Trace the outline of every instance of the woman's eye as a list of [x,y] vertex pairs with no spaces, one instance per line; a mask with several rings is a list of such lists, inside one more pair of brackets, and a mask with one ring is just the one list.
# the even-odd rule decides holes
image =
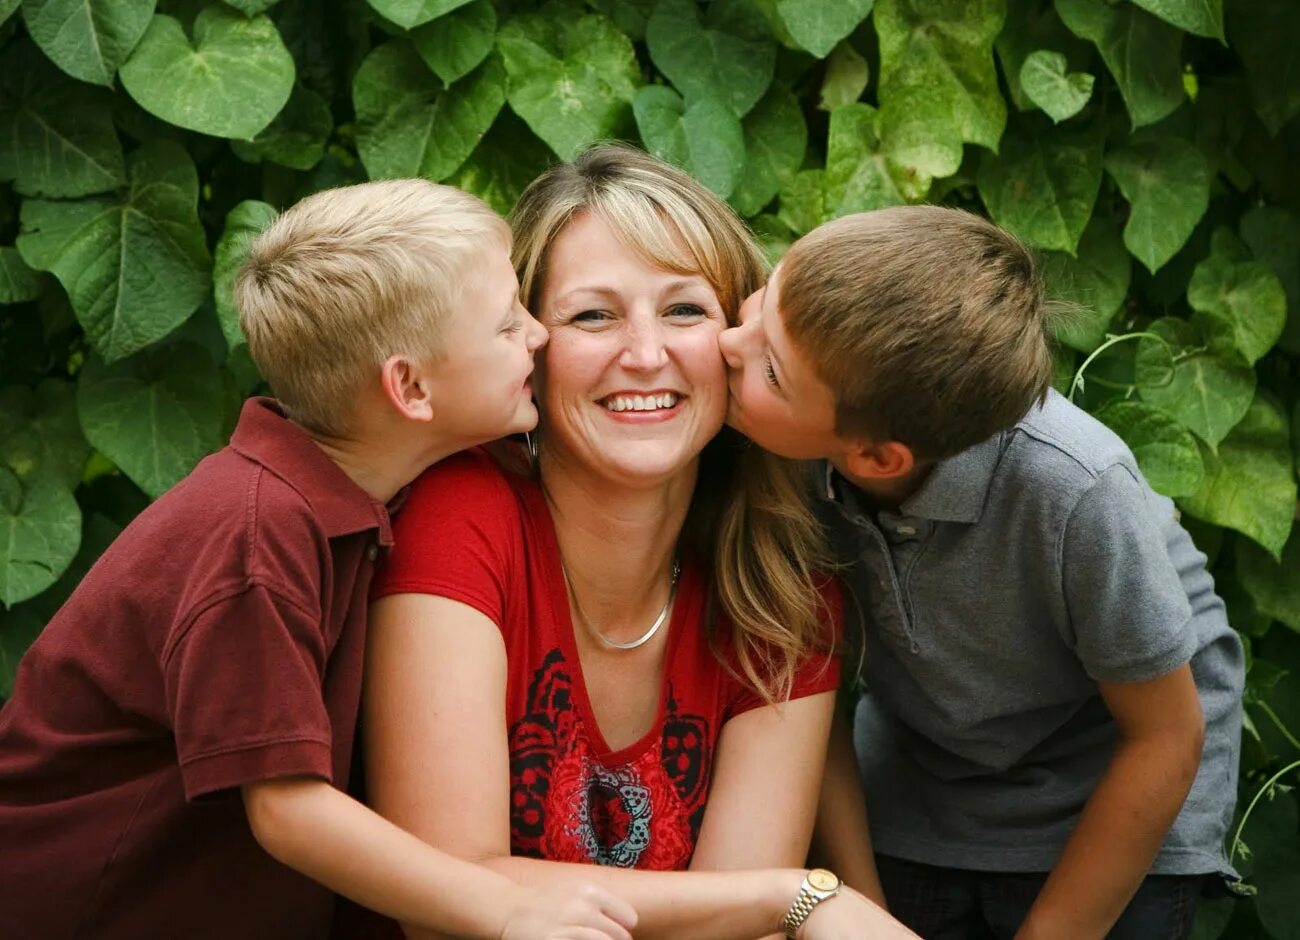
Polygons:
[[694,304],[685,303],[683,304],[676,304],[669,308],[668,312],[671,316],[681,318],[681,317],[696,318],[706,316],[706,311],[701,307]]
[[570,318],[570,322],[577,323],[596,324],[609,319],[609,314],[604,311],[598,310],[587,310],[576,314]]
[[775,387],[780,387],[774,368],[770,353],[765,353],[763,359],[765,378],[769,384]]

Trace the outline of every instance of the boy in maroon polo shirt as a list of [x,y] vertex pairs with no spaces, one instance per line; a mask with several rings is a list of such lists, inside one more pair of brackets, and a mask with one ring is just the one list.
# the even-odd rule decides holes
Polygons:
[[386,504],[427,465],[468,446],[531,427],[537,421],[528,382],[544,331],[519,304],[505,224],[474,197],[423,180],[370,183],[316,194],[285,213],[253,244],[235,290],[251,355],[278,398],[248,401],[231,442],[140,515],[106,552],[21,661],[12,697],[0,713],[0,936],[10,940],[184,938],[316,938],[329,934],[334,891],[404,921],[468,937],[625,937],[636,916],[624,903],[589,886],[543,895],[433,849],[345,795],[361,687],[367,593],[376,562],[392,539]]

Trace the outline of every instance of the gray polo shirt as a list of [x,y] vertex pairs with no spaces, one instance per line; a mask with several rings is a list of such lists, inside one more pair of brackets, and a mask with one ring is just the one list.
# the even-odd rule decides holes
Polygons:
[[1151,680],[1190,660],[1208,730],[1199,773],[1152,869],[1158,873],[1231,872],[1222,844],[1233,812],[1242,717],[1243,653],[1199,552],[1176,519],[1172,503],[1146,485],[1131,453],[1117,435],[1054,392],[1016,426],[941,463],[896,513],[867,511],[854,488],[833,471],[826,474],[825,520],[841,558],[855,560],[844,576],[866,620],[862,675],[867,692],[857,706],[855,736],[875,846],[882,853],[935,865],[993,871],[1050,870],[1112,753],[1117,731],[1095,683]]

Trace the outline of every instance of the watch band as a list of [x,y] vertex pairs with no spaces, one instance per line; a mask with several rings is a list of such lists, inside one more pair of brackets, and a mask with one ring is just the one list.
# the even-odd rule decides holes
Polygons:
[[818,904],[836,895],[839,891],[841,882],[833,873],[823,869],[813,869],[804,879],[797,896],[779,925],[788,938],[793,938],[801,926]]

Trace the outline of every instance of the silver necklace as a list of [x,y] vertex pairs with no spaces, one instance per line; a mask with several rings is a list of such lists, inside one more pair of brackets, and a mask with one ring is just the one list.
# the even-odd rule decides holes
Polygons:
[[590,622],[581,608],[566,567],[561,558],[561,566],[567,589],[572,599],[575,612],[588,631],[603,644],[614,649],[629,650],[637,648],[645,644],[656,634],[666,621],[674,599],[680,572],[680,562],[674,559],[670,577],[670,586],[668,598],[664,606],[646,632],[636,639],[628,642],[622,642],[610,639],[601,632]]

